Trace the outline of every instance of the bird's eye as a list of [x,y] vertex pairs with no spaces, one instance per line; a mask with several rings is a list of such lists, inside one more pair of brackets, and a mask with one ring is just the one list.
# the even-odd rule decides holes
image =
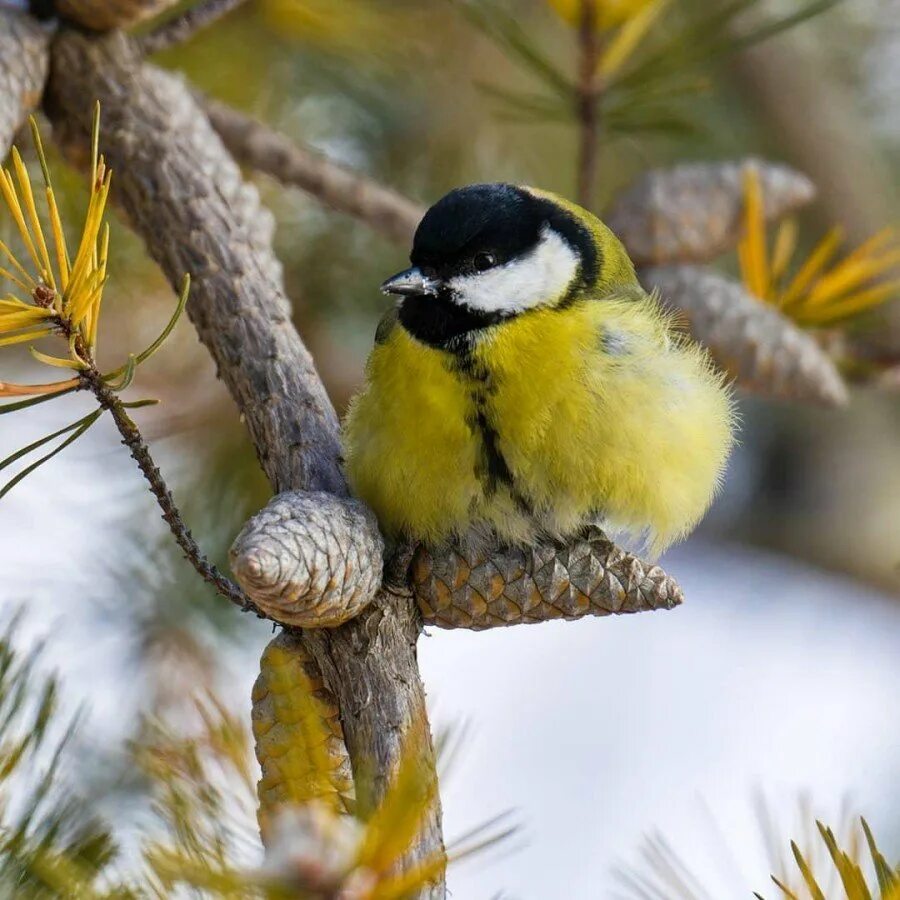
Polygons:
[[478,252],[473,258],[473,266],[477,271],[482,272],[491,269],[497,264],[497,260],[493,253],[485,252]]

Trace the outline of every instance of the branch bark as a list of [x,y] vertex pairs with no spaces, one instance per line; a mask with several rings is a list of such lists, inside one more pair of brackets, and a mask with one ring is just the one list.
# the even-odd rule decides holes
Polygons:
[[307,192],[326,206],[359,219],[383,235],[407,248],[411,245],[413,234],[425,211],[420,205],[368,177],[334,162],[323,155],[299,144],[266,125],[218,101],[206,99],[205,105],[212,124],[233,156],[244,165],[269,175],[285,185],[295,186]]
[[0,10],[0,160],[6,157],[18,129],[40,102],[48,71],[49,57],[49,31],[34,20],[22,13],[10,10]]
[[46,107],[66,149],[84,161],[92,100],[100,99],[103,112],[103,149],[115,173],[116,197],[134,227],[140,234],[174,286],[189,272],[193,285],[186,309],[243,414],[263,468],[277,491],[295,487],[341,494],[347,493],[339,463],[340,449],[337,418],[308,353],[290,321],[291,306],[283,291],[281,267],[270,247],[275,222],[224,149],[181,80],[141,62],[132,43],[119,33],[95,40],[69,32],[56,39]]
[[[337,418],[307,352],[290,321],[290,307],[282,285],[281,270],[271,248],[272,221],[216,135],[201,108],[180,79],[141,62],[135,44],[117,32],[102,40],[65,32],[54,44],[47,107],[62,144],[73,158],[84,161],[89,147],[91,100],[100,99],[104,111],[103,150],[116,175],[117,199],[174,287],[189,270],[194,286],[187,310],[245,418],[262,465],[276,490],[299,489],[348,496],[341,472]],[[344,735],[357,779],[358,800],[363,811],[377,804],[393,774],[408,729],[425,720],[425,701],[414,650],[422,622],[411,600],[378,593],[367,612],[339,629],[303,632],[301,638],[339,702]],[[439,800],[426,814],[419,841],[403,862],[405,868],[442,850]],[[420,751],[433,768],[433,748],[427,738]],[[444,897],[443,883],[436,883],[424,896]],[[362,771],[374,774],[359,784]],[[366,562],[380,568],[380,558]]]

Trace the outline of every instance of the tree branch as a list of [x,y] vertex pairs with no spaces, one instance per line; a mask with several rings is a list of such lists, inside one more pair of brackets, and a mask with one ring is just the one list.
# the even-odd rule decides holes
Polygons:
[[220,594],[243,610],[253,612],[262,617],[265,615],[249,598],[246,594],[203,555],[196,541],[182,518],[172,495],[152,457],[142,434],[129,415],[123,402],[104,380],[98,370],[93,366],[81,373],[82,380],[96,397],[102,408],[109,412],[124,442],[148,484],[162,511],[162,516],[188,561],[202,578],[216,589]]
[[[191,93],[178,78],[141,63],[135,45],[119,32],[99,41],[68,32],[55,41],[47,107],[62,144],[73,158],[84,161],[90,144],[91,104],[84,98],[100,99],[104,113],[103,150],[116,175],[116,198],[174,287],[190,271],[193,288],[187,310],[243,414],[263,467],[276,490],[299,489],[347,496],[341,470],[337,419],[307,351],[290,322],[290,307],[282,286],[281,269],[271,248],[272,220],[261,208],[256,190],[246,184]],[[339,703],[344,736],[356,775],[358,800],[363,810],[371,810],[380,800],[394,773],[408,729],[425,720],[425,700],[414,651],[422,623],[411,601],[379,593],[365,613],[340,628],[304,632],[300,637]],[[424,815],[419,840],[403,862],[405,869],[443,849],[438,798]],[[433,749],[427,737],[420,748],[424,760],[434,769]],[[443,883],[435,883],[426,896],[444,897]],[[380,558],[365,562],[380,571]]]
[[364,175],[331,161],[327,157],[297,143],[266,125],[218,101],[206,99],[205,105],[212,124],[231,153],[242,164],[269,175],[284,184],[298,187],[313,196],[326,206],[359,219],[383,235],[407,248],[411,245],[414,232],[425,211],[420,205]]
[[34,109],[39,105],[47,75],[49,58],[48,49],[50,32],[33,19],[20,12],[0,9],[0,161],[6,157],[18,129]]
[[220,19],[246,2],[246,0],[203,0],[173,19],[164,23],[137,40],[142,52],[148,55],[172,48],[188,41],[202,30],[214,24]]
[[346,488],[340,468],[339,423],[309,354],[290,321],[291,306],[283,291],[281,267],[270,247],[275,222],[221,145],[202,112],[178,78],[141,63],[132,43],[119,33],[97,41],[67,33],[55,41],[47,109],[66,148],[84,158],[93,98],[102,101],[104,150],[115,175],[115,196],[174,286],[189,272],[193,285],[186,309],[244,416],[263,468],[277,491],[297,486],[345,495]]

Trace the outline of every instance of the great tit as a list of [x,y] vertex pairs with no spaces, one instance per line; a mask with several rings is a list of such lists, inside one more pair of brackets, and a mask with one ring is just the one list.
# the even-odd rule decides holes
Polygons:
[[428,210],[415,233],[410,268],[385,281],[381,290],[400,298],[378,326],[363,389],[352,402],[343,428],[346,470],[353,491],[373,509],[388,538],[428,543],[493,539],[511,546],[572,537],[590,523],[633,535],[656,553],[688,533],[705,513],[719,485],[733,441],[734,415],[730,391],[703,350],[678,331],[656,298],[642,290],[624,246],[594,214],[552,193],[508,184],[479,184],[453,190]]

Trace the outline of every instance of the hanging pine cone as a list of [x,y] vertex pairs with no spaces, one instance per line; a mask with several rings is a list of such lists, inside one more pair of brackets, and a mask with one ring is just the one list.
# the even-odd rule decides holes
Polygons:
[[252,720],[257,756],[263,773],[258,788],[260,804],[260,824],[265,838],[268,821],[285,805],[300,805],[312,800],[321,801],[340,812],[352,811],[354,791],[349,757],[344,743],[338,709],[312,657],[308,655],[299,637],[285,630],[271,641],[262,655],[259,675],[252,692]]
[[288,492],[276,497],[244,526],[232,545],[230,556],[232,569],[238,582],[264,613],[283,624],[305,627],[324,627],[335,626],[357,615],[371,600],[380,585],[383,543],[372,513],[360,501],[346,500],[324,493]]

